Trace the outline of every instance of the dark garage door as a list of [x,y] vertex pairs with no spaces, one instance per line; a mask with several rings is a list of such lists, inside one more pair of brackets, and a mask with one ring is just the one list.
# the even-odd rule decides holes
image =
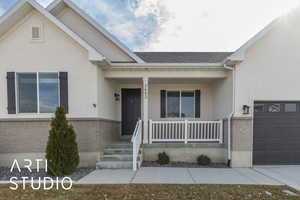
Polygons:
[[286,164],[300,164],[300,102],[256,102],[254,110],[254,127],[253,160],[254,164],[259,165]]

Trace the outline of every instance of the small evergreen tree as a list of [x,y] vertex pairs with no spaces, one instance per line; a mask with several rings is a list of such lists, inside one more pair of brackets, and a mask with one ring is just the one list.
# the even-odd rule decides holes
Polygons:
[[79,163],[79,156],[77,144],[76,139],[76,135],[73,126],[68,123],[65,113],[64,108],[60,107],[56,110],[54,117],[51,122],[51,130],[50,128],[46,152],[46,158],[48,162],[48,173],[54,176],[59,176],[69,175],[74,173]]

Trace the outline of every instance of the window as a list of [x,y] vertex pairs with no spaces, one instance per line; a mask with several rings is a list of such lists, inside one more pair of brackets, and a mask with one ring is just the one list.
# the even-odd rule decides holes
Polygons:
[[290,104],[284,104],[285,113],[286,112],[297,112],[297,104],[293,103],[288,103]]
[[19,108],[19,112],[22,113],[36,113],[37,111],[37,75],[35,74],[18,74],[18,94]]
[[59,105],[59,82],[58,73],[18,73],[17,76],[17,84],[18,90],[17,88],[18,104],[18,113],[53,113]]
[[176,91],[168,91],[167,94],[167,117],[174,118],[179,117],[180,109],[180,92]]
[[269,104],[268,107],[268,112],[277,113],[275,112],[280,112],[281,111],[280,104]]
[[182,92],[181,95],[181,117],[186,118],[186,117],[190,117],[191,118],[195,116],[194,102],[195,100],[194,96],[194,92]]
[[168,97],[166,98],[167,104],[166,109],[167,117],[170,118],[180,118],[178,117],[187,118],[194,118],[195,116],[195,95],[194,91],[167,91],[166,96]]
[[254,109],[254,111],[255,113],[264,112],[264,104],[255,104]]
[[40,113],[53,113],[59,105],[58,99],[59,99],[58,77],[58,73],[41,73],[39,76],[39,101]]

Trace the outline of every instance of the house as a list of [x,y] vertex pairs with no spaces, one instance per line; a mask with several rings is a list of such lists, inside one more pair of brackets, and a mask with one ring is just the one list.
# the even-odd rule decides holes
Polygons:
[[295,12],[276,20],[234,52],[133,52],[124,45],[69,0],[56,0],[45,9],[33,0],[21,0],[0,18],[0,166],[10,166],[14,159],[28,159],[43,158],[48,137],[49,123],[57,106],[63,106],[67,112],[67,116],[76,130],[82,166],[94,166],[98,162],[100,168],[112,166],[113,161],[120,167],[125,165],[136,169],[141,160],[155,161],[158,153],[164,151],[168,153],[173,161],[195,162],[197,156],[201,154],[209,155],[213,162],[226,163],[233,167],[249,167],[260,164],[300,164],[300,115],[299,68],[300,30],[298,26],[300,19],[300,12]]

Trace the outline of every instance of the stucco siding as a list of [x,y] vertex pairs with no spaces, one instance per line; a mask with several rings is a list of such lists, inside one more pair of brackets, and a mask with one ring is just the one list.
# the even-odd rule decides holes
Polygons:
[[203,120],[213,120],[213,110],[212,97],[211,92],[212,94],[211,87],[207,84],[151,84],[150,82],[149,87],[149,119],[156,120],[160,120],[160,90],[196,90],[200,89],[201,90],[200,111],[200,119]]
[[300,100],[300,78],[299,80],[300,68],[299,66],[300,60],[299,52],[300,48],[300,42],[299,38],[300,32],[299,24],[300,20],[300,12],[293,12],[293,13],[284,17],[279,23],[274,26],[272,30],[247,50],[245,59],[242,63],[236,66],[236,116],[240,116],[242,113],[242,105],[250,105],[253,109],[252,105],[254,100],[280,100],[278,101]]
[[[84,49],[76,42],[44,17],[34,10],[30,15],[29,15],[21,22],[12,28],[0,41],[0,81],[2,88],[0,92],[0,118],[47,117],[51,115],[37,115],[31,114],[21,115],[23,114],[11,115],[7,115],[7,97],[6,74],[8,71],[19,72],[56,72],[63,71],[68,72],[69,80],[69,117],[98,117],[98,110],[92,105],[97,103],[98,99],[97,92],[97,82],[98,77],[97,70],[97,66],[93,65],[88,59],[88,52]],[[43,36],[43,41],[34,43],[31,39],[31,28],[36,25],[42,26]]]
[[233,102],[233,75],[232,71],[228,71],[228,77],[223,79],[217,80],[213,83],[213,91],[212,95],[213,103],[213,117],[216,119],[221,119],[228,118],[231,112],[232,112]]
[[120,120],[118,113],[118,101],[115,100],[115,98],[114,94],[118,92],[117,85],[115,81],[113,80],[109,80],[103,77],[103,72],[101,68],[98,68],[98,85],[97,83],[98,89],[98,106],[97,104],[98,109],[99,117],[102,118],[114,120]]
[[61,11],[61,12],[57,17],[66,25],[72,30],[88,42],[95,48],[100,52],[107,58],[112,61],[119,62],[133,62],[133,59],[131,58],[123,52],[120,48],[115,45],[107,38],[100,32],[98,31],[91,25],[80,16],[71,9],[69,8],[65,8],[65,9]]

